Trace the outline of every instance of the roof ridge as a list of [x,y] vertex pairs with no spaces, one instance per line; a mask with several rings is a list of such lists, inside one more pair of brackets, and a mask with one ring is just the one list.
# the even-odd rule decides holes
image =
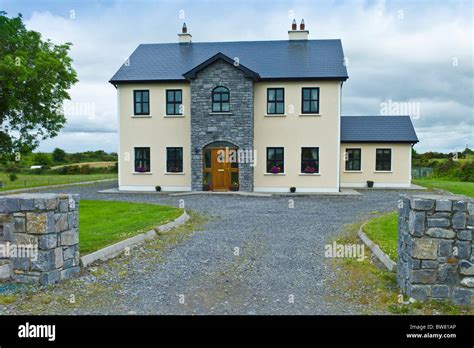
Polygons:
[[[224,44],[228,43],[232,44],[239,43],[252,43],[275,42],[292,42],[295,40],[290,40],[286,39],[288,40],[249,40],[227,41],[192,41],[191,45],[202,44]],[[296,40],[299,42],[312,42],[333,41],[341,41],[341,39],[308,39],[306,40]],[[142,45],[177,45],[181,44],[178,42],[164,42],[162,43],[140,43],[139,46]]]

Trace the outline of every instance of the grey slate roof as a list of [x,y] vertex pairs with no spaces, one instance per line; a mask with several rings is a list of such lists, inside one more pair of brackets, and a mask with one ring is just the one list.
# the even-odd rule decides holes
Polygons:
[[280,41],[252,41],[230,42],[211,42],[184,44],[175,43],[157,44],[140,44],[130,57],[128,66],[122,65],[109,82],[113,83],[143,81],[156,81],[185,80],[183,74],[189,71],[219,53],[223,54],[233,59],[237,57],[242,65],[259,75],[261,79],[335,79],[344,80],[348,78],[341,41],[337,40],[284,40]]
[[390,142],[399,142],[416,143],[418,140],[414,127],[409,116],[341,116],[341,142],[381,142],[385,143]]

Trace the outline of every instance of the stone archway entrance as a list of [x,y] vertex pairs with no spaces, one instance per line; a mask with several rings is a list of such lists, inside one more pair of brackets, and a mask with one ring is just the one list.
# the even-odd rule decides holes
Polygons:
[[239,165],[237,159],[237,153],[238,147],[232,143],[220,141],[209,144],[203,148],[203,190],[208,191],[228,191],[230,190],[235,191],[239,190]]

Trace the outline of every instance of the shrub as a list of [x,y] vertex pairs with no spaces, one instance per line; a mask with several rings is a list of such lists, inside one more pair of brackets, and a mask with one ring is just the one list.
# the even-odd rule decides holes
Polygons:
[[14,181],[18,180],[18,176],[15,174],[13,173],[9,175],[9,178],[10,182],[14,182]]
[[59,148],[55,148],[52,154],[52,158],[54,162],[56,162],[61,163],[66,162],[66,152],[63,150]]

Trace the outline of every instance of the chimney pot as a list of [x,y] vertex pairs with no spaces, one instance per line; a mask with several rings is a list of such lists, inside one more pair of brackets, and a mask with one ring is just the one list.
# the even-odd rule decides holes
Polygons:
[[300,30],[305,30],[305,26],[304,19],[302,19],[300,25]]
[[292,30],[297,30],[297,24],[295,19],[293,19],[292,25],[291,29],[292,27]]
[[178,40],[180,44],[190,44],[192,41],[192,36],[191,34],[187,32],[187,28],[186,23],[183,23],[182,29],[182,33],[178,33]]

